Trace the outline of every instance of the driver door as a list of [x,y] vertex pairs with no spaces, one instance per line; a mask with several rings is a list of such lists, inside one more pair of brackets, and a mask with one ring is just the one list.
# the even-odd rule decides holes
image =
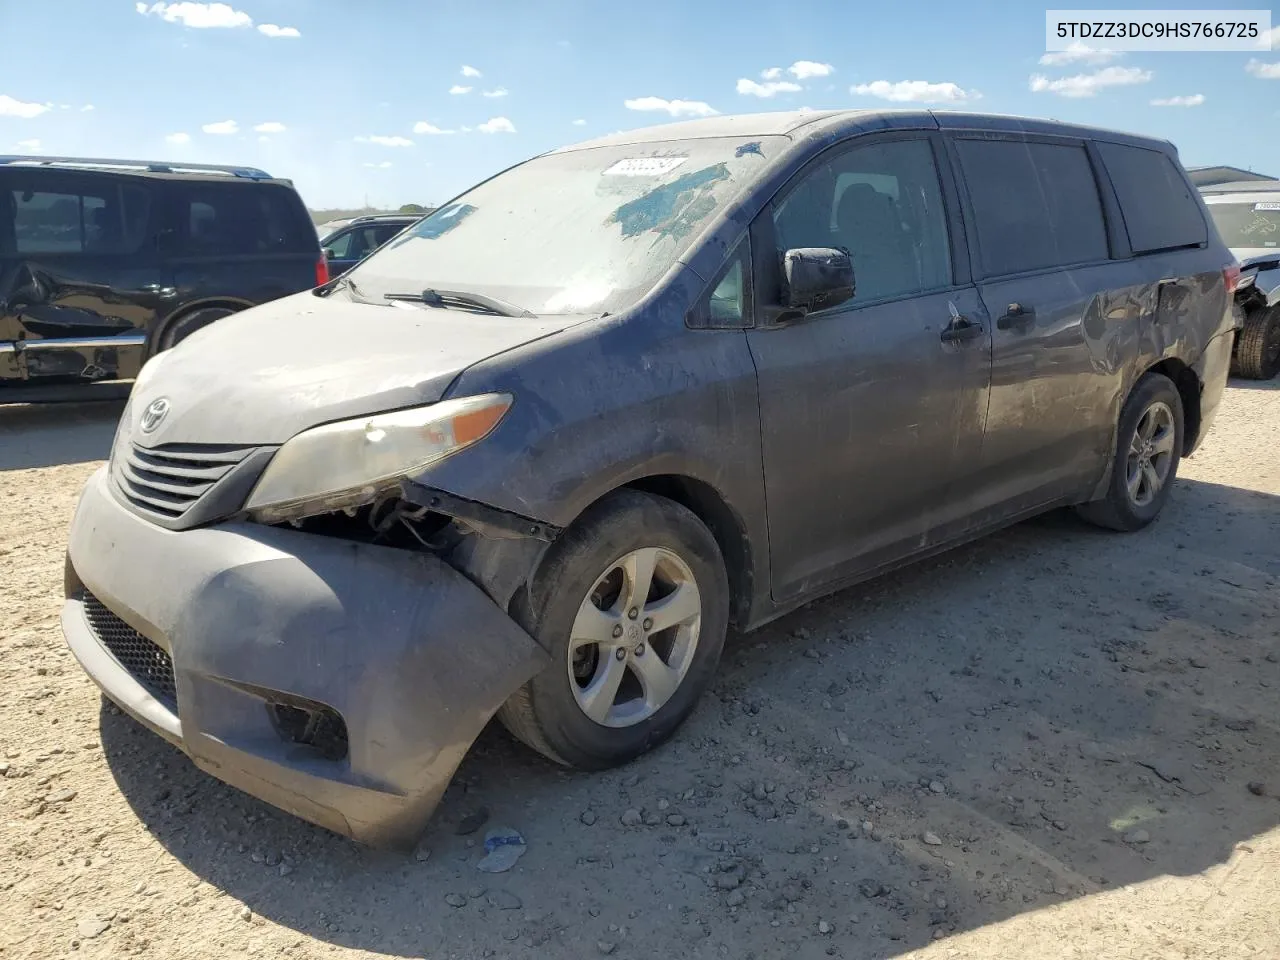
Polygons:
[[[942,530],[964,514],[967,506],[947,499],[958,474],[981,450],[990,374],[990,332],[982,302],[969,278],[954,190],[936,137],[923,133],[859,139],[821,155],[784,188],[752,227],[758,322],[747,334],[758,375],[773,591],[776,602],[797,598],[830,583],[867,574],[937,543]],[[779,328],[760,323],[779,300],[778,263],[787,248],[836,247],[850,251],[857,286],[853,299]],[[947,335],[957,315],[970,327],[963,339]]]

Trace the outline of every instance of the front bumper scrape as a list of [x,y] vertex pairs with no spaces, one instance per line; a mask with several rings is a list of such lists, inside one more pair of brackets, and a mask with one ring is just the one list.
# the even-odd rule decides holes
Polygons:
[[[62,618],[67,641],[85,669],[116,704],[182,749],[205,772],[296,815],[374,846],[405,846],[417,839],[470,745],[506,698],[549,662],[545,651],[469,580],[434,555],[359,543],[245,522],[177,532],[149,523],[117,502],[103,469],[88,482],[73,520],[68,551],[68,595]],[[86,594],[171,657],[177,710],[153,696],[107,648],[86,615]],[[292,700],[328,706],[346,723],[346,755],[329,759],[286,738],[267,703]]]

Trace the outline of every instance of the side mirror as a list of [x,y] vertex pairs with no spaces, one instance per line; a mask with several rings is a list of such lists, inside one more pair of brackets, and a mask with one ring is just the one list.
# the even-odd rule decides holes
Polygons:
[[851,257],[847,251],[833,248],[794,248],[786,251],[782,258],[781,297],[784,315],[804,314],[830,308],[851,299],[855,292],[855,281]]

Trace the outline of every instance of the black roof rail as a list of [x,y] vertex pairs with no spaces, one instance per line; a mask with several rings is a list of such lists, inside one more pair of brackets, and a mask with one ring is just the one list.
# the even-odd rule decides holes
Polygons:
[[271,175],[260,169],[250,167],[178,162],[40,156],[0,155],[0,166],[48,166],[95,169],[130,169],[154,173],[213,173],[254,180],[273,179]]

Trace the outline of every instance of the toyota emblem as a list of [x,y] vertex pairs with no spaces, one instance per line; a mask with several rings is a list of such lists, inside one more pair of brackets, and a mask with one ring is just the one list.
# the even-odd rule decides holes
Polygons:
[[163,397],[155,400],[148,405],[141,415],[139,424],[142,433],[151,433],[159,426],[169,411],[169,401]]

